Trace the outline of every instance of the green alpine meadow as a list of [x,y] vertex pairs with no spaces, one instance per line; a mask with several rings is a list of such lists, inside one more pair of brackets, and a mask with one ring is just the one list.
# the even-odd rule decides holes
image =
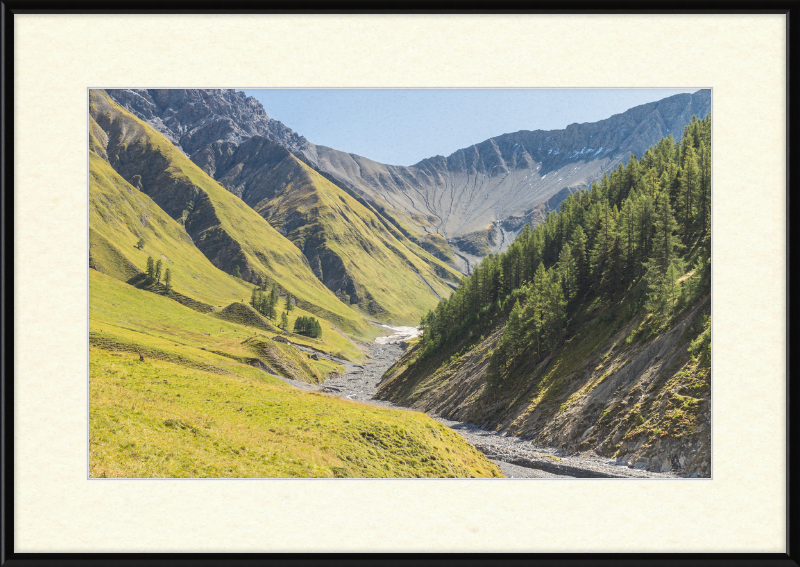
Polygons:
[[254,97],[234,89],[92,89],[88,99],[89,283],[89,474],[90,478],[690,478],[711,477],[711,285],[712,155],[710,91],[682,92],[589,122],[548,130],[521,130],[484,140],[462,140],[463,148],[406,166],[382,164],[360,155],[315,144],[268,114],[269,89]]

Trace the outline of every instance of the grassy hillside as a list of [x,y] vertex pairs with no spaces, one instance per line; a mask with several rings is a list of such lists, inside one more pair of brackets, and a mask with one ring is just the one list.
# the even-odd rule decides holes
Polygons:
[[[91,164],[98,172],[94,177],[100,186],[99,177],[112,180],[103,186],[110,192],[115,189],[118,197],[121,189],[129,193],[137,189],[149,196],[155,204],[184,229],[189,240],[182,243],[187,247],[191,242],[216,267],[229,274],[235,273],[238,266],[244,279],[251,282],[264,280],[277,283],[296,298],[302,308],[333,323],[342,330],[358,337],[372,337],[376,331],[360,315],[337,299],[314,275],[300,251],[241,200],[226,190],[201,170],[159,133],[111,101],[103,91],[92,91],[90,98],[91,126],[90,144],[96,157]],[[94,220],[99,223],[96,230],[109,233],[99,227],[103,224],[117,224],[113,214],[101,215]],[[125,238],[142,230],[129,222],[116,237]],[[108,168],[101,168],[104,155],[112,168],[130,187],[113,179]],[[169,231],[173,243],[178,241],[180,236],[173,225]],[[157,224],[152,230],[155,237],[161,237]],[[249,292],[235,299],[249,298]],[[108,210],[114,210],[115,204],[111,203]],[[109,238],[111,244],[120,241]]]
[[[201,312],[217,311],[216,316],[225,318],[224,310],[231,304],[249,301],[253,285],[219,270],[196,248],[182,226],[163,212],[148,196],[130,185],[115,172],[105,160],[90,151],[90,267],[115,278],[170,297],[183,304]],[[358,359],[363,354],[323,319],[324,332],[319,347],[328,352],[341,353],[347,358]],[[149,256],[162,260],[165,269],[171,269],[173,293],[167,295],[163,285],[148,285],[142,274]],[[297,316],[310,316],[309,312],[297,307],[292,311],[290,325]],[[145,239],[145,246],[140,251],[135,245],[141,237]],[[92,297],[92,302],[104,300],[102,293]],[[142,313],[149,309],[142,304]]]
[[443,297],[448,297],[453,289],[443,281],[443,277],[455,283],[461,278],[458,272],[419,248],[414,252],[389,231],[374,212],[368,209],[340,188],[292,156],[301,172],[278,196],[256,203],[253,208],[278,228],[284,228],[288,238],[304,252],[316,274],[341,297],[372,317],[399,324],[414,324]]
[[[361,361],[364,357],[347,339],[333,330],[328,323],[323,321],[323,339],[313,339],[276,329],[272,331],[220,318],[217,313],[201,313],[172,300],[125,284],[113,278],[92,270],[90,274],[90,343],[104,340],[129,344],[131,349],[155,349],[164,356],[191,359],[206,357],[209,353],[254,364],[258,360],[268,366],[273,373],[311,383],[319,383],[331,371],[341,371],[341,367],[324,359],[312,360],[292,346],[269,340],[277,335],[293,342],[343,358]],[[249,343],[256,338],[267,342],[272,350],[268,353],[255,351]],[[299,363],[292,373],[281,372],[275,361],[275,357],[287,359],[277,364],[292,368],[292,360],[299,356]],[[297,309],[291,312],[291,320],[304,313]]]
[[[451,431],[422,414],[382,409],[298,389],[283,382],[279,377],[315,384],[344,368],[332,360],[312,356],[295,345],[361,363],[365,354],[338,329],[366,339],[379,332],[317,280],[299,251],[247,205],[206,176],[158,134],[111,103],[102,92],[92,92],[90,126],[90,294],[89,333],[90,357],[90,476],[95,477],[325,477],[502,476],[498,468]],[[281,330],[246,305],[254,285],[245,278],[275,282],[298,299],[289,316],[289,330],[297,317],[314,315],[320,319],[323,335],[317,340]],[[172,276],[172,290],[142,274],[149,256],[161,260]],[[232,276],[238,266],[243,278]]]
[[[146,194],[133,187],[115,172],[105,160],[90,152],[90,209],[89,213],[90,235],[90,251],[95,268],[126,282],[145,269],[148,256],[163,260],[165,268],[171,268],[174,288],[187,295],[204,301],[218,307],[223,307],[232,301],[249,297],[253,286],[218,269],[197,249],[182,226],[163,212]],[[145,238],[145,246],[140,250],[135,246],[140,238]]]
[[[423,414],[381,409],[320,394],[298,391],[263,370],[315,383],[330,372],[342,369],[328,360],[314,360],[293,346],[269,340],[274,334],[203,314],[169,299],[133,287],[92,269],[90,273],[90,476],[95,477],[328,477],[501,476],[496,467],[457,435]],[[320,349],[317,341],[293,335],[290,340]]]
[[140,362],[134,354],[92,348],[90,354],[90,477],[102,477],[416,477],[502,477],[498,468],[453,432],[423,414],[382,409],[311,392],[299,392],[254,370],[242,367],[228,372],[207,371],[158,360]]
[[462,275],[435,255],[447,257],[443,250],[449,248],[443,239],[434,237],[421,241],[430,251],[406,238],[400,229],[366,201],[347,190],[275,142],[256,136],[238,145],[216,141],[191,157],[194,162],[255,210],[302,251],[316,276],[345,302],[369,316],[386,322],[406,324],[415,322],[442,297],[447,297]]

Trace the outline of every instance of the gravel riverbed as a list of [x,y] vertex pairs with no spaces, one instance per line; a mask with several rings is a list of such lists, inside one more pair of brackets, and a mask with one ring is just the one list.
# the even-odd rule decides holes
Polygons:
[[[568,454],[561,450],[537,446],[521,438],[481,429],[471,424],[448,420],[432,414],[432,418],[451,428],[498,465],[508,478],[654,478],[671,479],[679,476],[669,473],[654,473],[629,467],[610,458],[599,456],[593,453]],[[310,387],[322,392],[352,400],[379,406],[408,411],[418,411],[386,401],[373,399],[383,374],[404,353],[401,344],[415,328],[393,328],[394,334],[382,337],[374,344],[366,345],[370,356],[362,365],[326,356],[346,367],[343,375],[326,380],[322,385]],[[310,389],[308,384],[303,384],[304,389]]]

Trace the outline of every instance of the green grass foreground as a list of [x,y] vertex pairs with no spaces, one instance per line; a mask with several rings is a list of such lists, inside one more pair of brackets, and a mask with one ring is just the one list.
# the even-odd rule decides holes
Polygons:
[[158,359],[140,361],[137,354],[90,348],[90,477],[172,478],[177,477],[502,477],[500,470],[455,433],[421,413],[384,409],[312,392],[301,392],[258,370],[247,367],[205,370]]
[[[424,414],[379,408],[322,394],[297,390],[253,365],[262,363],[279,375],[317,384],[332,372],[342,372],[342,367],[326,359],[314,360],[294,346],[270,340],[274,333],[201,313],[168,298],[126,284],[110,276],[90,270],[90,477],[162,478],[185,477],[502,477],[498,468],[456,434]],[[347,340],[330,329],[326,334],[334,344],[282,332],[294,342],[330,352],[345,347]]]

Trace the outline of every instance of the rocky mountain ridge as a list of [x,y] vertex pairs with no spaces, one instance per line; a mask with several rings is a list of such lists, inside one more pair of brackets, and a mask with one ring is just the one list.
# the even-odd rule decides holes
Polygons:
[[[120,104],[159,130],[197,163],[221,162],[223,169],[235,148],[253,136],[261,136],[281,145],[366,200],[415,243],[464,272],[485,254],[504,250],[526,223],[539,223],[548,210],[556,210],[561,199],[577,189],[587,187],[634,154],[639,156],[660,138],[671,135],[678,141],[692,116],[703,117],[711,111],[711,92],[708,88],[691,94],[681,94],[635,107],[598,122],[569,125],[563,130],[522,130],[497,136],[454,152],[449,156],[434,156],[409,167],[381,164],[365,157],[313,144],[281,123],[268,117],[259,101],[233,90],[193,89],[113,89],[108,91]],[[466,242],[480,242],[477,246],[460,247]],[[494,238],[499,229],[504,238]]]
[[308,144],[307,140],[276,120],[270,118],[257,100],[233,89],[106,89],[107,93],[122,106],[136,116],[155,128],[188,156],[216,141],[240,143],[256,135],[273,140],[293,151],[299,151]]
[[[372,200],[400,213],[421,232],[435,232],[450,240],[475,231],[488,230],[492,223],[508,223],[511,218],[522,216],[565,189],[586,187],[633,154],[641,156],[651,144],[671,134],[677,142],[693,115],[703,117],[710,112],[710,90],[700,90],[693,94],[681,94],[632,108],[625,112],[594,123],[572,124],[563,130],[541,131],[520,131],[499,136],[459,150],[447,157],[434,156],[409,167],[380,164],[366,158],[325,147],[311,145],[305,150],[322,169],[331,173]],[[523,227],[512,222],[518,232]]]

